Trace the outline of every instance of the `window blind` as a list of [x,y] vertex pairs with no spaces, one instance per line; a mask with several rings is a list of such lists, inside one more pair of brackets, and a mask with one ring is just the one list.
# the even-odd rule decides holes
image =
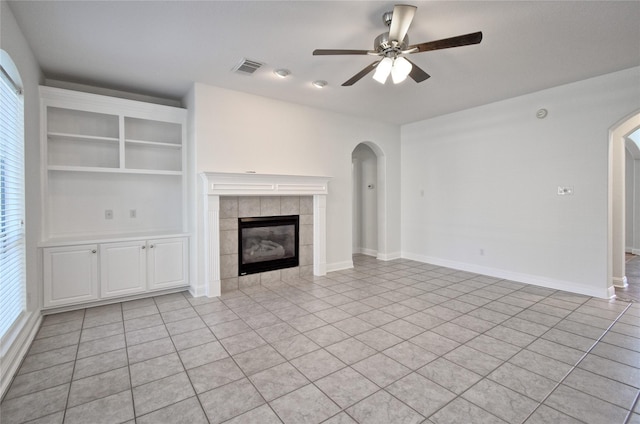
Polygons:
[[24,216],[24,105],[21,90],[16,86],[4,69],[0,67],[0,257],[0,337],[4,337],[25,309],[25,239]]

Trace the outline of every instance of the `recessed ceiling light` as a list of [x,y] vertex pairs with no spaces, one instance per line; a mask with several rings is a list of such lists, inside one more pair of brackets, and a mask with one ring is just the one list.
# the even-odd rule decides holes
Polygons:
[[317,80],[312,82],[312,85],[317,88],[323,88],[328,84],[327,81],[321,80]]
[[291,72],[287,69],[276,69],[275,71],[274,69],[274,74],[281,78],[285,78],[291,74]]

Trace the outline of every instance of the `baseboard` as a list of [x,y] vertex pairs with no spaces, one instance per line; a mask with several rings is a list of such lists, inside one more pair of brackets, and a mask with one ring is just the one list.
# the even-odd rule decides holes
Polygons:
[[370,249],[364,248],[356,248],[353,253],[356,254],[360,254],[375,257],[377,256],[377,250]]
[[632,250],[631,248],[631,253],[634,255],[640,255],[640,249],[635,249],[634,247]]
[[501,269],[454,261],[445,259],[414,254],[407,252],[403,252],[402,257],[408,259],[430,264],[447,267],[460,270],[503,279],[559,290],[601,298],[609,298],[609,290],[605,288],[598,290],[580,285],[570,281],[552,279],[547,277],[516,272]]
[[327,272],[331,272],[354,268],[353,262],[354,261],[350,260],[349,261],[337,262],[335,263],[327,264]]
[[[7,344],[6,352],[3,348],[0,366],[1,383],[0,388],[0,399],[3,398],[11,383],[14,375],[17,371],[27,353],[30,346],[36,335],[43,317],[39,311],[29,313],[29,316],[23,318],[23,322],[12,341]],[[3,345],[5,344],[3,339]]]
[[608,286],[608,298],[611,299],[615,299],[616,297],[615,288],[614,286],[610,286],[609,288]]
[[628,280],[626,276],[620,277],[622,278],[614,277],[612,279],[612,283],[614,287],[620,288],[624,288],[628,287]]
[[377,255],[377,259],[384,261],[389,261],[402,258],[402,256],[401,252],[393,252],[391,253],[378,253]]

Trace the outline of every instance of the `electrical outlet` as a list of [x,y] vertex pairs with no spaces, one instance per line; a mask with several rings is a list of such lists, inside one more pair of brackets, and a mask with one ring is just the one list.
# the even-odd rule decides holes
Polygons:
[[135,218],[137,217],[137,213],[136,209],[131,209],[129,212],[129,217],[131,218]]
[[573,187],[566,187],[558,186],[558,190],[557,194],[560,195],[573,195]]
[[109,220],[112,219],[113,219],[113,210],[108,209],[106,210],[105,211],[105,219]]

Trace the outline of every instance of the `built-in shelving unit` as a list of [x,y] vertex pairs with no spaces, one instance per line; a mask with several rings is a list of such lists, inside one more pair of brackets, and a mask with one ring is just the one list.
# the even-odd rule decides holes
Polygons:
[[[162,245],[164,257],[176,251],[175,268],[186,271],[185,260],[188,248],[186,153],[186,109],[43,86],[40,90],[41,100],[41,141],[43,222],[40,246],[44,248],[45,278],[45,306],[56,306],[99,300],[108,292],[110,297],[118,294],[137,293],[188,284],[186,275],[171,276],[168,283],[159,284],[138,279],[136,288],[128,288],[125,281],[114,281],[94,275],[93,264],[104,263],[106,252],[116,252],[105,247],[129,242],[133,247],[121,252],[132,252]],[[70,279],[62,271],[74,260],[85,274],[91,272],[93,288],[84,287],[81,278],[75,278],[75,286],[63,282]],[[125,284],[117,289],[105,291],[105,284]],[[141,263],[139,254],[135,261],[125,256],[122,263]],[[178,240],[170,244],[155,241]],[[100,260],[90,259],[97,254]]]
[[45,208],[42,237],[42,244],[53,243],[61,239],[86,239],[87,235],[102,239],[112,234],[116,239],[128,233],[140,233],[176,235],[186,233],[186,109],[48,87],[41,87],[42,146],[43,170],[43,204]]

